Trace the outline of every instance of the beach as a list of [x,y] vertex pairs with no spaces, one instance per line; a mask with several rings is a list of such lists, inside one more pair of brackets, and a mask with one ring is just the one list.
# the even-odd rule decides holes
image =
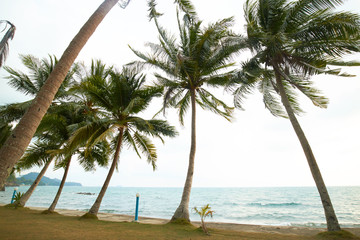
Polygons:
[[[262,225],[240,224],[233,223],[213,222],[208,222],[207,226],[212,229],[217,229],[234,231],[254,233],[263,233],[278,234],[287,235],[310,236],[314,236],[319,233],[327,230],[324,228],[299,227],[289,226],[278,226]],[[101,212],[97,215],[99,220],[103,221],[118,222],[134,222],[134,216],[119,214],[105,213]],[[168,223],[170,219],[152,218],[139,216],[139,223],[144,224],[151,224],[160,225]],[[63,209],[56,209],[56,212],[64,216],[80,217],[87,212],[84,211],[73,210]],[[349,231],[355,235],[360,236],[360,228],[344,228],[343,230]],[[29,209],[39,211],[39,212],[48,209],[41,207],[29,207]],[[192,224],[197,227],[200,227],[200,222],[196,221],[193,221]],[[4,206],[2,203],[0,206]]]

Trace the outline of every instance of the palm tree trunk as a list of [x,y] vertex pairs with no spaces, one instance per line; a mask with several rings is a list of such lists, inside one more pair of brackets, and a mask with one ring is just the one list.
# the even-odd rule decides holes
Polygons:
[[184,219],[189,222],[190,222],[189,207],[190,196],[191,192],[192,184],[194,169],[194,165],[196,149],[196,102],[195,89],[191,89],[191,105],[192,109],[191,128],[191,147],[189,157],[189,162],[187,175],[180,204],[179,205],[174,214],[172,217],[171,221],[175,221],[178,219]]
[[37,177],[25,194],[21,197],[19,201],[17,201],[14,203],[12,203],[16,206],[24,207],[26,203],[31,196],[34,191],[38,185],[48,168],[52,161],[53,160],[48,160],[50,161],[47,161],[40,173],[39,173]]
[[62,180],[59,187],[58,191],[52,203],[48,209],[48,212],[54,212],[56,206],[61,194],[63,188],[66,181],[67,176],[68,174],[69,168],[71,161],[71,156],[68,161],[63,175]]
[[83,26],[64,52],[61,58],[33,101],[31,105],[0,150],[0,186],[4,185],[5,182],[16,162],[20,159],[31,140],[40,122],[53,100],[55,95],[58,90],[71,66],[81,50],[106,15],[119,0],[105,0]]
[[280,73],[276,73],[276,82],[281,98],[283,104],[289,117],[291,123],[295,131],[300,142],[308,162],[312,175],[317,187],[321,199],[325,214],[327,225],[328,231],[340,231],[341,229],[339,224],[329,195],[326,186],[324,182],[319,168],[316,161],[309,143],[292,109],[289,101],[285,92],[284,86],[283,86]]
[[120,132],[118,138],[118,140],[112,164],[109,170],[108,174],[100,192],[95,202],[89,211],[88,214],[96,216],[98,212],[103,198],[105,194],[113,174],[116,167],[116,165],[119,159],[120,150],[122,142],[123,134],[124,129],[122,128],[121,127]]

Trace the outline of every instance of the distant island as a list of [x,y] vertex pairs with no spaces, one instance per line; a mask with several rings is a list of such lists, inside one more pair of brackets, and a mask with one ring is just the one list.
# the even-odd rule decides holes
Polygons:
[[[40,173],[34,172],[32,172],[17,178],[13,175],[12,175],[8,178],[6,183],[5,186],[12,186],[27,185],[31,185],[34,181],[38,175]],[[39,184],[39,186],[59,186],[61,182],[61,180],[55,178],[53,179],[43,176]],[[73,182],[65,182],[65,186],[82,186],[82,184],[81,183]]]

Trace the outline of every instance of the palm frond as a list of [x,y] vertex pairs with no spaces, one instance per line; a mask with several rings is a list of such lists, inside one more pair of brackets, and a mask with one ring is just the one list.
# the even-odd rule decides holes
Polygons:
[[198,94],[199,98],[197,102],[202,108],[207,109],[223,117],[229,121],[233,120],[232,119],[233,108],[228,106],[222,101],[217,98],[212,94],[206,90],[202,88],[198,90]]
[[144,155],[147,157],[147,162],[152,165],[154,171],[155,169],[156,171],[156,165],[157,155],[155,146],[150,140],[150,139],[143,135],[137,132],[135,132],[133,136],[133,138],[135,142],[137,147],[142,153]]
[[0,31],[1,32],[5,31],[6,27],[9,26],[8,30],[6,32],[2,38],[0,42],[0,68],[2,67],[7,57],[9,50],[9,41],[12,40],[15,34],[16,28],[11,22],[4,20],[0,20],[0,26],[3,24],[5,24],[4,28]]

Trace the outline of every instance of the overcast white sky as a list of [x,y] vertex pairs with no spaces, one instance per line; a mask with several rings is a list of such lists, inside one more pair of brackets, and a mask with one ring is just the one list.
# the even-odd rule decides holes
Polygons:
[[[314,186],[306,160],[296,136],[288,120],[274,117],[265,109],[260,94],[255,94],[247,99],[245,112],[236,111],[235,120],[231,123],[209,112],[198,109],[197,130],[197,149],[193,187],[249,187],[272,186]],[[360,185],[360,145],[359,141],[360,129],[360,84],[359,77],[349,78],[337,78],[326,76],[318,76],[314,79],[316,84],[331,101],[328,109],[318,109],[304,98],[301,105],[306,112],[299,120],[312,147],[327,186]],[[10,42],[10,52],[6,65],[19,70],[25,71],[19,59],[19,54],[31,54],[40,58],[47,58],[48,54],[54,54],[59,58],[71,40],[95,9],[101,4],[102,0],[1,0],[0,19],[8,20],[15,24],[17,28],[14,40]],[[113,64],[120,67],[136,58],[127,45],[144,50],[144,42],[157,42],[157,33],[153,23],[147,20],[147,5],[145,0],[132,0],[126,10],[116,6],[107,16],[76,59],[88,63],[93,59],[100,59],[109,64]],[[124,149],[120,157],[119,171],[114,174],[110,186],[183,187],[187,170],[190,141],[190,123],[188,118],[184,127],[179,126],[175,110],[169,110],[167,116],[170,122],[178,128],[180,136],[174,139],[167,139],[165,145],[157,142],[158,154],[158,169],[154,173],[144,158],[140,160],[134,152]],[[236,24],[234,31],[243,33],[243,0],[192,0],[200,17],[206,22],[213,22],[221,18],[235,16]],[[96,172],[85,173],[79,165],[72,164],[67,181],[75,181],[87,186],[102,186],[108,170],[100,167]],[[0,73],[0,105],[28,99],[9,87],[5,78],[8,74],[1,68]],[[175,7],[172,0],[158,0],[158,10],[166,14],[160,19],[162,24],[176,34]],[[360,11],[360,2],[356,0],[347,0],[342,9]],[[53,171],[49,169],[45,176],[61,179],[64,170]],[[231,97],[221,92],[218,96],[231,104]],[[350,68],[346,72],[360,75],[360,68]],[[240,55],[236,62],[244,60],[246,56]],[[154,111],[160,107],[157,101]],[[40,171],[37,167],[29,171]],[[154,78],[149,74],[149,81]]]

